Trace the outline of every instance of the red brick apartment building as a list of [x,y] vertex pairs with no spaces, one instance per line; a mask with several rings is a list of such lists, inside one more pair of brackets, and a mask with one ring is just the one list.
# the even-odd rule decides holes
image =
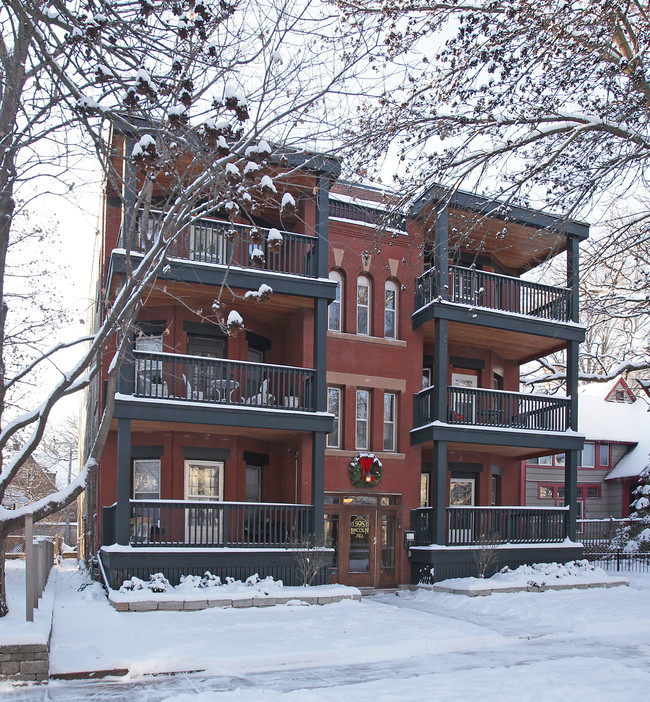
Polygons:
[[[331,548],[331,562],[319,579],[365,587],[388,587],[473,572],[472,548],[487,538],[501,545],[500,565],[539,560],[566,560],[580,555],[580,548],[565,539],[575,534],[577,457],[584,439],[577,431],[577,348],[585,333],[578,323],[578,244],[588,236],[588,226],[458,192],[451,197],[438,188],[427,191],[403,218],[387,217],[391,195],[383,190],[338,182],[340,164],[334,159],[293,154],[294,172],[282,186],[294,196],[297,212],[289,222],[270,207],[235,223],[236,237],[223,235],[232,226],[222,211],[181,231],[168,266],[148,294],[133,335],[133,349],[122,373],[111,434],[86,503],[86,553],[99,555],[112,587],[126,577],[160,571],[176,582],[182,573],[206,571],[241,578],[256,573],[295,582],[295,548],[307,534],[324,537]],[[138,174],[125,168],[125,182],[106,191],[100,286],[111,297],[125,271],[124,221],[130,213],[126,182]],[[565,480],[568,507],[523,508],[520,461],[562,452],[566,455]],[[519,365],[566,348],[569,371],[565,397],[519,393]],[[209,310],[227,275],[226,304],[243,315],[245,330],[231,338],[195,310]],[[524,281],[520,275],[566,250],[567,282],[562,288]],[[251,226],[282,229],[281,249],[262,242]],[[265,305],[242,296],[266,283],[274,291]],[[89,427],[103,402],[101,382],[89,401]],[[116,136],[115,146],[130,153],[134,140]],[[251,251],[264,248],[264,265],[252,266]],[[142,255],[142,246],[132,242],[133,256]]]

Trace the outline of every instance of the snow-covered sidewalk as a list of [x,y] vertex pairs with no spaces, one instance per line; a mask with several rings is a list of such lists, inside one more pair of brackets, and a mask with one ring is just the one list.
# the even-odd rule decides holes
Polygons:
[[491,597],[471,598],[427,590],[382,595],[321,606],[285,605],[251,609],[217,608],[194,612],[116,612],[97,583],[85,586],[85,575],[65,566],[53,571],[51,586],[55,596],[51,658],[51,673],[120,670],[127,674],[104,681],[51,681],[44,698],[42,688],[17,689],[0,682],[0,697],[12,702],[38,700],[130,702],[135,699],[150,702],[237,702],[262,699],[272,702],[332,702],[351,699],[362,702],[426,699],[452,701],[477,698],[485,702],[509,700],[540,702],[563,700],[602,702],[644,695],[650,685],[650,630],[646,623],[650,590],[650,574],[631,574],[630,587],[498,594]]

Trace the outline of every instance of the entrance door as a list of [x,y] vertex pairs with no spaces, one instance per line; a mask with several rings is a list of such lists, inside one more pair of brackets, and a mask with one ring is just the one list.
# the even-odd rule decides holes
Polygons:
[[325,524],[326,537],[335,550],[335,558],[331,581],[359,587],[387,587],[397,583],[396,563],[396,553],[397,497],[363,496],[335,497],[336,505],[328,504]]
[[[194,461],[185,461],[185,497],[186,501],[218,502],[223,500],[223,482],[224,462]],[[190,506],[186,509],[185,530],[185,542],[201,546],[221,545],[223,538],[223,526],[222,509],[215,507],[207,506]]]

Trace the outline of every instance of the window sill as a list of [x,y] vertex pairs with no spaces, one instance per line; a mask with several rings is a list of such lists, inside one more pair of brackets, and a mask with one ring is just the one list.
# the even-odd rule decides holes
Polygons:
[[406,341],[398,339],[393,339],[357,334],[353,334],[328,330],[328,337],[337,338],[348,341],[353,341],[377,344],[400,347],[406,347],[407,343]]

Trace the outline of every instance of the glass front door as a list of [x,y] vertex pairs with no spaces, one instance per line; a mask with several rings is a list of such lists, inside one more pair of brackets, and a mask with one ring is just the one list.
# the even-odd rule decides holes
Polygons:
[[328,505],[325,520],[325,532],[327,543],[335,550],[331,581],[359,587],[388,587],[397,583],[397,498],[392,496],[387,497],[364,495],[357,496],[335,496]]
[[[223,500],[223,478],[224,466],[223,462],[194,461],[185,461],[185,497],[186,501],[218,502]],[[207,505],[194,507],[190,506],[186,509],[185,532],[185,542],[197,545],[220,545],[223,539],[223,527],[222,510],[218,508],[211,508]]]

